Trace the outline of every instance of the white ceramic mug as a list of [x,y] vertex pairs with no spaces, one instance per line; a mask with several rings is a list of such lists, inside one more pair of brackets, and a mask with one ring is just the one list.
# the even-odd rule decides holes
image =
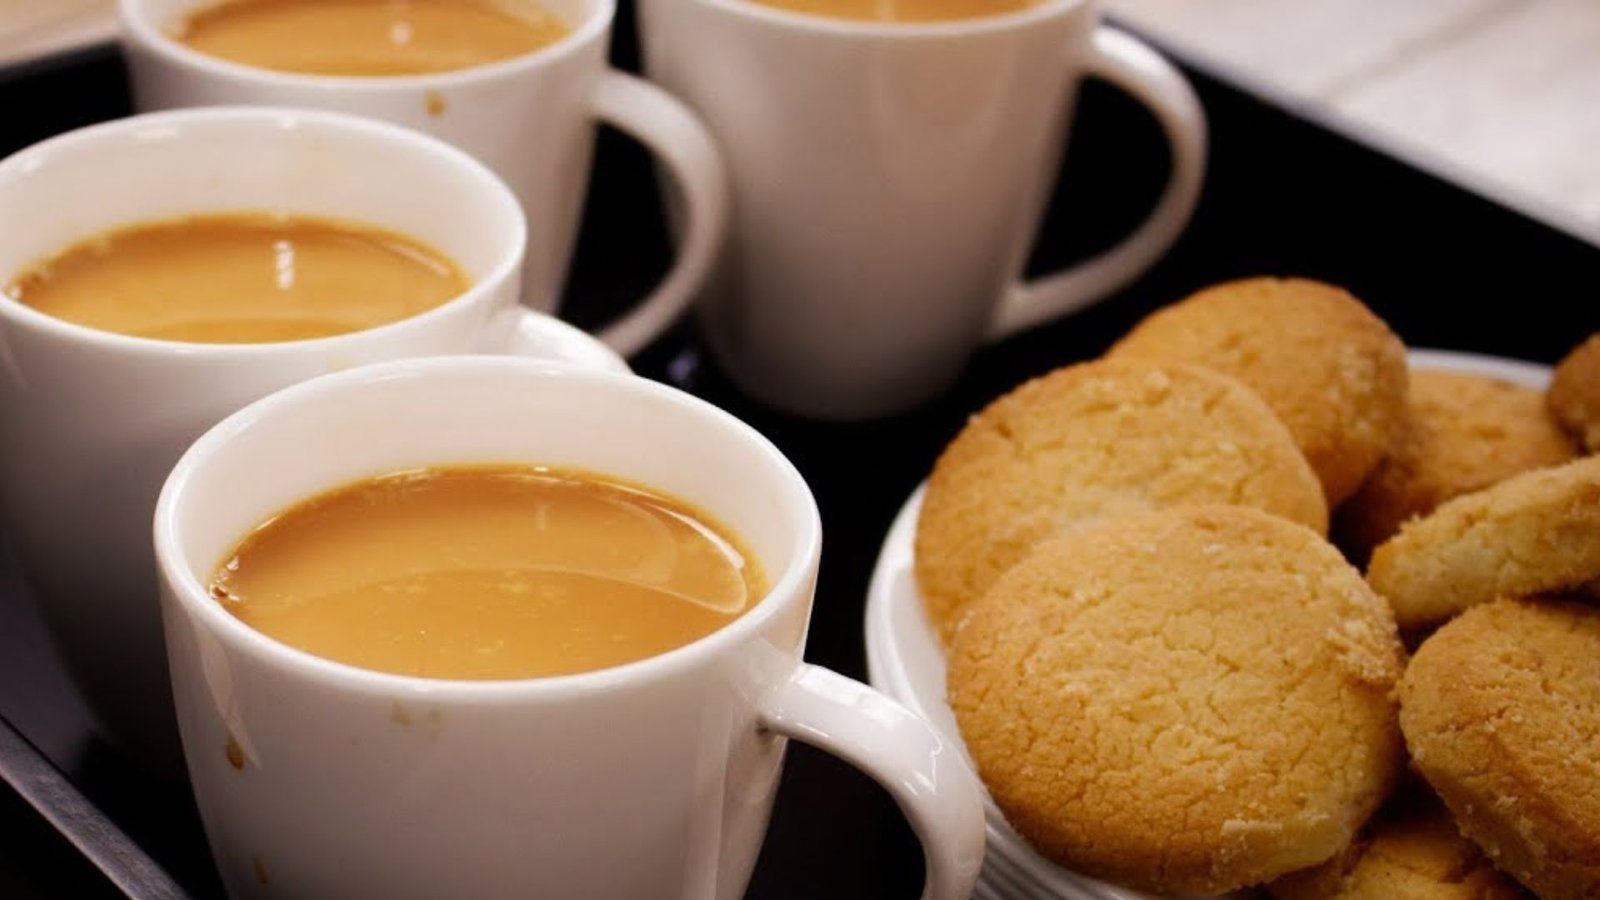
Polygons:
[[489,169],[444,142],[386,123],[339,114],[259,108],[214,108],[137,116],[63,134],[0,160],[0,285],[38,261],[88,237],[128,224],[204,212],[281,211],[365,222],[413,237],[453,258],[474,282],[461,296],[417,316],[369,330],[316,340],[258,344],[196,344],[129,337],[67,323],[0,294],[0,481],[8,529],[52,635],[108,736],[153,766],[179,771],[180,761],[160,631],[148,522],[162,481],[185,447],[214,422],[251,400],[306,378],[370,361],[442,353],[515,352],[625,371],[617,355],[578,329],[516,304],[525,224],[516,198]]
[[323,76],[272,71],[204,55],[175,40],[166,30],[187,14],[216,0],[120,0],[120,15],[135,106],[142,110],[225,104],[255,104],[332,109],[380,118],[440,137],[473,154],[499,174],[520,197],[529,225],[522,302],[546,312],[555,312],[579,224],[597,123],[610,124],[645,144],[673,177],[683,199],[684,227],[673,267],[654,291],[598,335],[623,355],[632,355],[674,322],[700,289],[724,235],[727,207],[724,173],[716,148],[698,121],[681,104],[651,84],[609,68],[606,59],[616,0],[539,0],[571,27],[571,33],[556,43],[510,60],[441,73],[369,77]]
[[[1128,35],[1099,24],[1095,5],[1085,0],[1049,0],[1012,14],[922,24],[863,22],[799,14],[744,0],[639,0],[639,17],[646,72],[698,112],[721,143],[735,206],[725,255],[702,309],[712,348],[735,381],[760,399],[790,411],[829,418],[858,418],[902,410],[928,398],[952,381],[973,348],[1099,300],[1141,273],[1173,243],[1193,210],[1204,173],[1205,133],[1202,109],[1184,78],[1152,50]],[[1146,221],[1120,244],[1083,264],[1036,281],[1019,281],[1058,168],[1080,80],[1102,78],[1140,99],[1156,115],[1171,145],[1173,165],[1165,192]]]
[[[741,897],[764,834],[788,737],[841,756],[883,784],[900,804],[925,848],[927,899],[965,900],[983,856],[981,793],[960,752],[920,718],[862,683],[801,661],[821,553],[820,521],[814,499],[794,466],[760,433],[715,406],[659,383],[500,356],[401,360],[330,375],[286,389],[241,410],[201,437],[176,465],[161,494],[154,523],[173,685],[192,784],[223,881],[234,898],[686,898]],[[209,577],[238,541],[258,523],[311,495],[373,475],[404,469],[486,461],[570,466],[649,485],[704,510],[743,538],[772,580],[771,592],[738,620],[688,645],[621,666],[567,676],[497,681],[431,679],[375,672],[318,657],[270,639],[225,611],[206,591]]]

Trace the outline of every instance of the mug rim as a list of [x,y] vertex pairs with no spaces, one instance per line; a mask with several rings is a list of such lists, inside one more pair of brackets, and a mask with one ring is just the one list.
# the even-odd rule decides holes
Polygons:
[[577,54],[610,31],[615,17],[616,0],[586,0],[595,6],[582,23],[559,40],[509,58],[461,68],[435,72],[363,76],[289,72],[224,59],[197,51],[164,33],[163,25],[145,14],[147,0],[118,0],[117,7],[124,41],[130,40],[176,64],[211,75],[276,87],[306,89],[335,89],[360,93],[385,93],[417,90],[458,88],[514,77],[552,65]]
[[1079,10],[1094,7],[1093,0],[1042,0],[1024,8],[1001,14],[929,21],[893,22],[844,18],[791,10],[768,5],[757,0],[683,0],[715,8],[726,14],[771,27],[815,35],[892,42],[946,39],[993,34],[1026,29],[1040,22],[1073,14]]
[[[507,237],[507,252],[465,289],[438,305],[397,320],[354,331],[312,338],[261,342],[194,342],[129,335],[65,320],[35,308],[0,290],[0,321],[7,320],[57,338],[106,351],[138,355],[177,354],[195,358],[251,356],[258,357],[301,352],[430,326],[434,319],[451,315],[460,308],[479,303],[508,279],[519,275],[527,237],[527,222],[519,201],[499,177],[477,159],[444,140],[380,120],[337,111],[286,107],[241,105],[187,108],[135,114],[70,130],[40,141],[0,159],[0,192],[13,179],[26,178],[40,163],[37,158],[86,144],[113,141],[151,129],[178,127],[229,127],[235,123],[287,132],[309,127],[403,142],[450,165],[467,170],[510,216],[513,227]],[[168,219],[134,219],[115,227],[130,227]],[[8,281],[16,273],[6,272],[0,278]],[[356,224],[372,224],[353,217]]]
[[[282,389],[246,405],[214,425],[192,443],[167,476],[156,503],[153,525],[154,554],[164,593],[162,617],[168,617],[166,604],[172,602],[208,636],[265,666],[339,690],[422,696],[453,702],[495,702],[512,699],[556,700],[627,688],[631,684],[660,681],[701,666],[761,632],[771,620],[807,597],[805,588],[820,563],[821,521],[814,495],[793,462],[764,435],[738,417],[695,395],[636,375],[525,357],[484,355],[450,355],[393,360],[322,375]],[[804,511],[789,561],[754,607],[715,631],[667,651],[617,665],[569,674],[495,679],[462,679],[383,672],[317,655],[266,635],[224,610],[208,595],[183,544],[178,510],[195,501],[188,494],[193,479],[215,453],[252,430],[263,419],[292,415],[301,404],[325,402],[370,384],[428,377],[437,372],[507,373],[530,382],[584,383],[602,391],[622,390],[641,393],[699,419],[701,428],[736,434],[750,450],[769,462],[784,494]],[[325,483],[320,491],[339,486]]]

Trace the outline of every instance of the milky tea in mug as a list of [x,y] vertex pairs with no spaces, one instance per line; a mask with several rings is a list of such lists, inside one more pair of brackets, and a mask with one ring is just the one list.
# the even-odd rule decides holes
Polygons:
[[4,288],[11,298],[54,317],[98,330],[157,340],[210,343],[258,343],[311,339],[359,331],[404,319],[440,305],[470,288],[470,280],[457,264],[443,254],[409,237],[360,223],[306,216],[237,213],[200,215],[131,225],[86,238],[25,269]]
[[421,677],[456,679],[515,679],[585,672],[647,658],[693,642],[739,617],[768,591],[761,565],[730,532],[696,509],[653,490],[584,471],[522,465],[481,465],[416,469],[358,481],[302,501],[267,521],[246,536],[212,576],[209,590],[225,609],[260,632],[312,654],[372,670]]
[[457,70],[520,56],[561,40],[571,31],[567,23],[527,0],[224,0],[167,25],[169,34],[200,53],[256,67],[294,73],[341,76],[392,76]]

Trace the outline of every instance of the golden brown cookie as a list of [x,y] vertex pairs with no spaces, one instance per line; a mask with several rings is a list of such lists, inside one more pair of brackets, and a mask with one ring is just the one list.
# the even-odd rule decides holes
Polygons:
[[1336,510],[1333,530],[1339,544],[1355,559],[1365,561],[1375,547],[1394,534],[1405,520],[1428,513],[1445,500],[1486,487],[1522,471],[1565,463],[1577,456],[1577,450],[1547,409],[1543,392],[1488,376],[1456,372],[1419,370],[1411,372],[1408,412],[1387,454],[1357,492]]
[[1436,626],[1469,607],[1503,596],[1526,596],[1576,588],[1600,578],[1600,456],[1589,456],[1562,465],[1524,472],[1484,489],[1448,500],[1425,517],[1408,521],[1395,536],[1375,549],[1366,574],[1370,584],[1392,604],[1401,629],[1409,632]]
[[1403,655],[1390,611],[1332,545],[1306,527],[1252,508],[1213,506],[1176,508],[1106,520],[1041,544],[995,583],[955,636],[949,657],[948,694],[964,740],[991,795],[1014,827],[1043,855],[1071,869],[1153,892],[1215,893],[1255,884],[1328,859],[1348,842],[1386,795],[1403,763],[1393,694]]
[[1337,287],[1306,279],[1254,278],[1215,285],[1148,316],[1110,349],[1111,355],[1178,359],[1211,367],[1237,377],[1259,393],[1286,424],[1323,484],[1328,503],[1334,507],[1352,494],[1385,453],[1404,415],[1408,373],[1404,346],[1387,325],[1351,294]]
[[1282,877],[1267,886],[1267,893],[1276,900],[1532,900],[1532,896],[1511,878],[1494,869],[1477,846],[1461,836],[1452,817],[1425,785],[1408,785],[1386,803],[1376,818],[1363,828],[1355,840],[1327,863]]
[[1193,365],[1143,360],[1100,360],[1059,369],[1018,387],[974,416],[940,456],[930,477],[915,539],[915,573],[930,616],[947,639],[967,606],[1037,542],[1069,527],[1106,516],[1187,503],[1233,503],[1256,506],[1325,532],[1327,514],[1318,483],[1287,432],[1261,399],[1235,380]]
[[1596,333],[1570,352],[1556,367],[1548,394],[1549,408],[1560,423],[1592,453],[1600,452],[1600,333]]
[[1454,816],[1463,833],[1481,847],[1497,867],[1513,875],[1544,900],[1592,900],[1600,895],[1600,610],[1570,602],[1499,600],[1464,612],[1424,641],[1408,667],[1401,684],[1401,725],[1416,769],[1427,779]]

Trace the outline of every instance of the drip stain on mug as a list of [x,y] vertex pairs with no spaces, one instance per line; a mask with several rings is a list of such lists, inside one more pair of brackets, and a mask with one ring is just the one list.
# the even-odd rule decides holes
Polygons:
[[398,700],[394,700],[391,705],[389,719],[395,725],[402,728],[409,728],[419,724],[431,734],[436,734],[443,728],[443,712],[437,707],[429,709],[426,713],[419,717]]
[[243,770],[245,763],[245,757],[241,746],[236,738],[230,734],[224,748],[224,754],[230,765],[236,770]]
[[446,302],[470,288],[470,278],[447,256],[407,236],[359,223],[305,216],[281,216],[259,212],[202,215],[134,224],[85,239],[28,268],[4,288],[11,298],[56,318],[97,329],[136,337],[200,343],[260,343],[318,338],[358,331],[405,319]]
[[213,594],[230,613],[270,637],[316,655],[368,669],[415,676],[456,679],[511,679],[578,673],[647,658],[695,641],[737,619],[767,592],[766,574],[736,536],[700,510],[654,490],[580,470],[521,465],[429,467],[367,479],[314,496],[276,515],[246,536],[212,576]]
[[1041,0],[750,0],[758,3],[790,11],[832,18],[884,22],[931,22],[969,19],[1008,14],[1038,5]]
[[559,17],[528,0],[229,0],[199,10],[167,26],[171,37],[199,52],[246,65],[292,73],[365,77],[430,73],[464,69],[530,53],[563,39],[571,30]]

